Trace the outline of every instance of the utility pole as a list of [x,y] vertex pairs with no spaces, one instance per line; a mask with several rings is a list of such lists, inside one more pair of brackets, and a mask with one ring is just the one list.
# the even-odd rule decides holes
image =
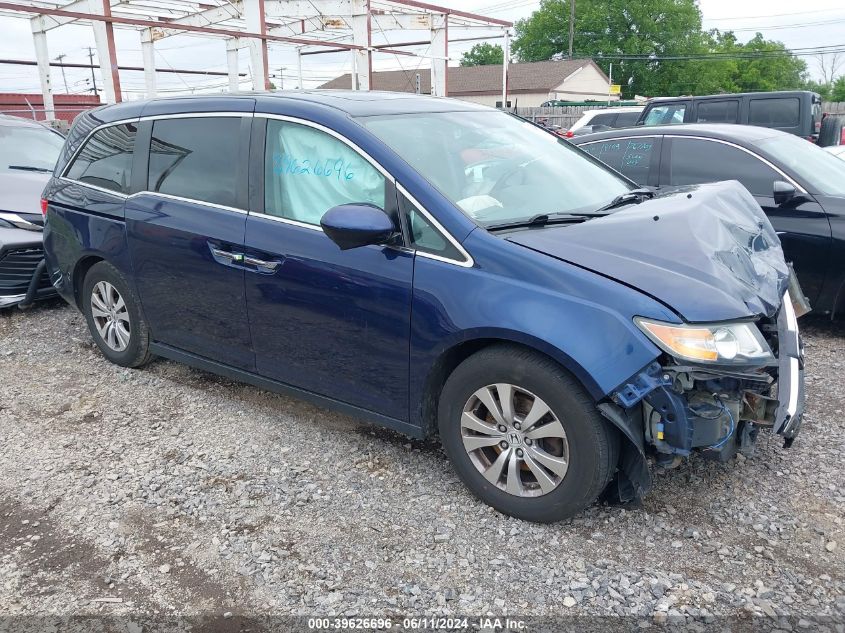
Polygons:
[[575,10],[575,0],[569,0],[570,6],[569,29],[569,40],[568,55],[569,59],[573,59],[573,50],[574,32]]
[[97,89],[96,78],[94,70],[93,58],[94,56],[92,48],[88,46],[89,55],[88,53],[89,59],[89,63],[91,71],[93,88],[93,92],[95,96],[100,96]]
[[283,90],[284,88],[284,71],[287,67],[280,67],[279,72],[279,90]]
[[[60,66],[66,94],[69,94],[68,84],[67,83],[64,66]],[[65,54],[60,54],[55,58],[57,62],[61,63],[66,56]]]

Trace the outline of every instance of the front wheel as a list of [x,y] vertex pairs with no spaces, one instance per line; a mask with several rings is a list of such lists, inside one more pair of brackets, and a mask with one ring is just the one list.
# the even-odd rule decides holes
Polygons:
[[450,376],[441,392],[438,415],[441,440],[459,476],[475,495],[501,512],[522,519],[538,522],[553,522],[573,516],[594,502],[615,473],[620,441],[616,430],[604,421],[592,401],[577,381],[551,359],[522,348],[502,345],[485,349],[464,361]]
[[92,337],[104,356],[113,363],[126,367],[140,367],[150,359],[148,328],[142,316],[139,303],[122,275],[110,264],[103,261],[92,266],[84,279],[81,302]]

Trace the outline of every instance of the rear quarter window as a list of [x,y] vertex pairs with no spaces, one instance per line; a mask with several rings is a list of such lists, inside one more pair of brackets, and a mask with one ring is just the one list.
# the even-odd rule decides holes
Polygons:
[[748,124],[774,128],[784,128],[799,126],[800,100],[796,97],[782,98],[752,99],[749,103],[749,111]]
[[99,130],[88,139],[73,160],[65,175],[66,178],[119,193],[128,195],[131,184],[131,167],[137,129],[136,124],[129,123],[109,126]]

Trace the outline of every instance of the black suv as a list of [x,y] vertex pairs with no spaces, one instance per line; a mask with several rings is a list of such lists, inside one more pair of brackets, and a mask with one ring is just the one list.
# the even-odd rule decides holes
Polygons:
[[776,129],[816,141],[820,132],[822,113],[822,102],[819,94],[809,91],[783,91],[779,92],[762,92],[664,98],[656,98],[649,101],[639,118],[637,125],[655,126],[688,123],[726,123],[751,125]]

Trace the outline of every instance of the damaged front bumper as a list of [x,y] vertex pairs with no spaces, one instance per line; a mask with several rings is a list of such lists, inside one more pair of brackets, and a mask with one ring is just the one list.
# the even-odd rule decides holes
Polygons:
[[698,451],[706,457],[726,461],[739,452],[751,454],[759,429],[769,427],[773,433],[784,436],[784,446],[789,448],[800,429],[805,401],[803,349],[792,299],[788,290],[775,317],[760,320],[757,324],[772,350],[775,359],[766,365],[746,368],[684,364],[665,354],[627,381],[611,394],[611,401],[598,405],[601,413],[623,432],[627,439],[621,457],[617,495],[622,501],[643,495],[652,483],[645,456],[653,454],[657,462],[665,466],[676,465],[682,457]]

